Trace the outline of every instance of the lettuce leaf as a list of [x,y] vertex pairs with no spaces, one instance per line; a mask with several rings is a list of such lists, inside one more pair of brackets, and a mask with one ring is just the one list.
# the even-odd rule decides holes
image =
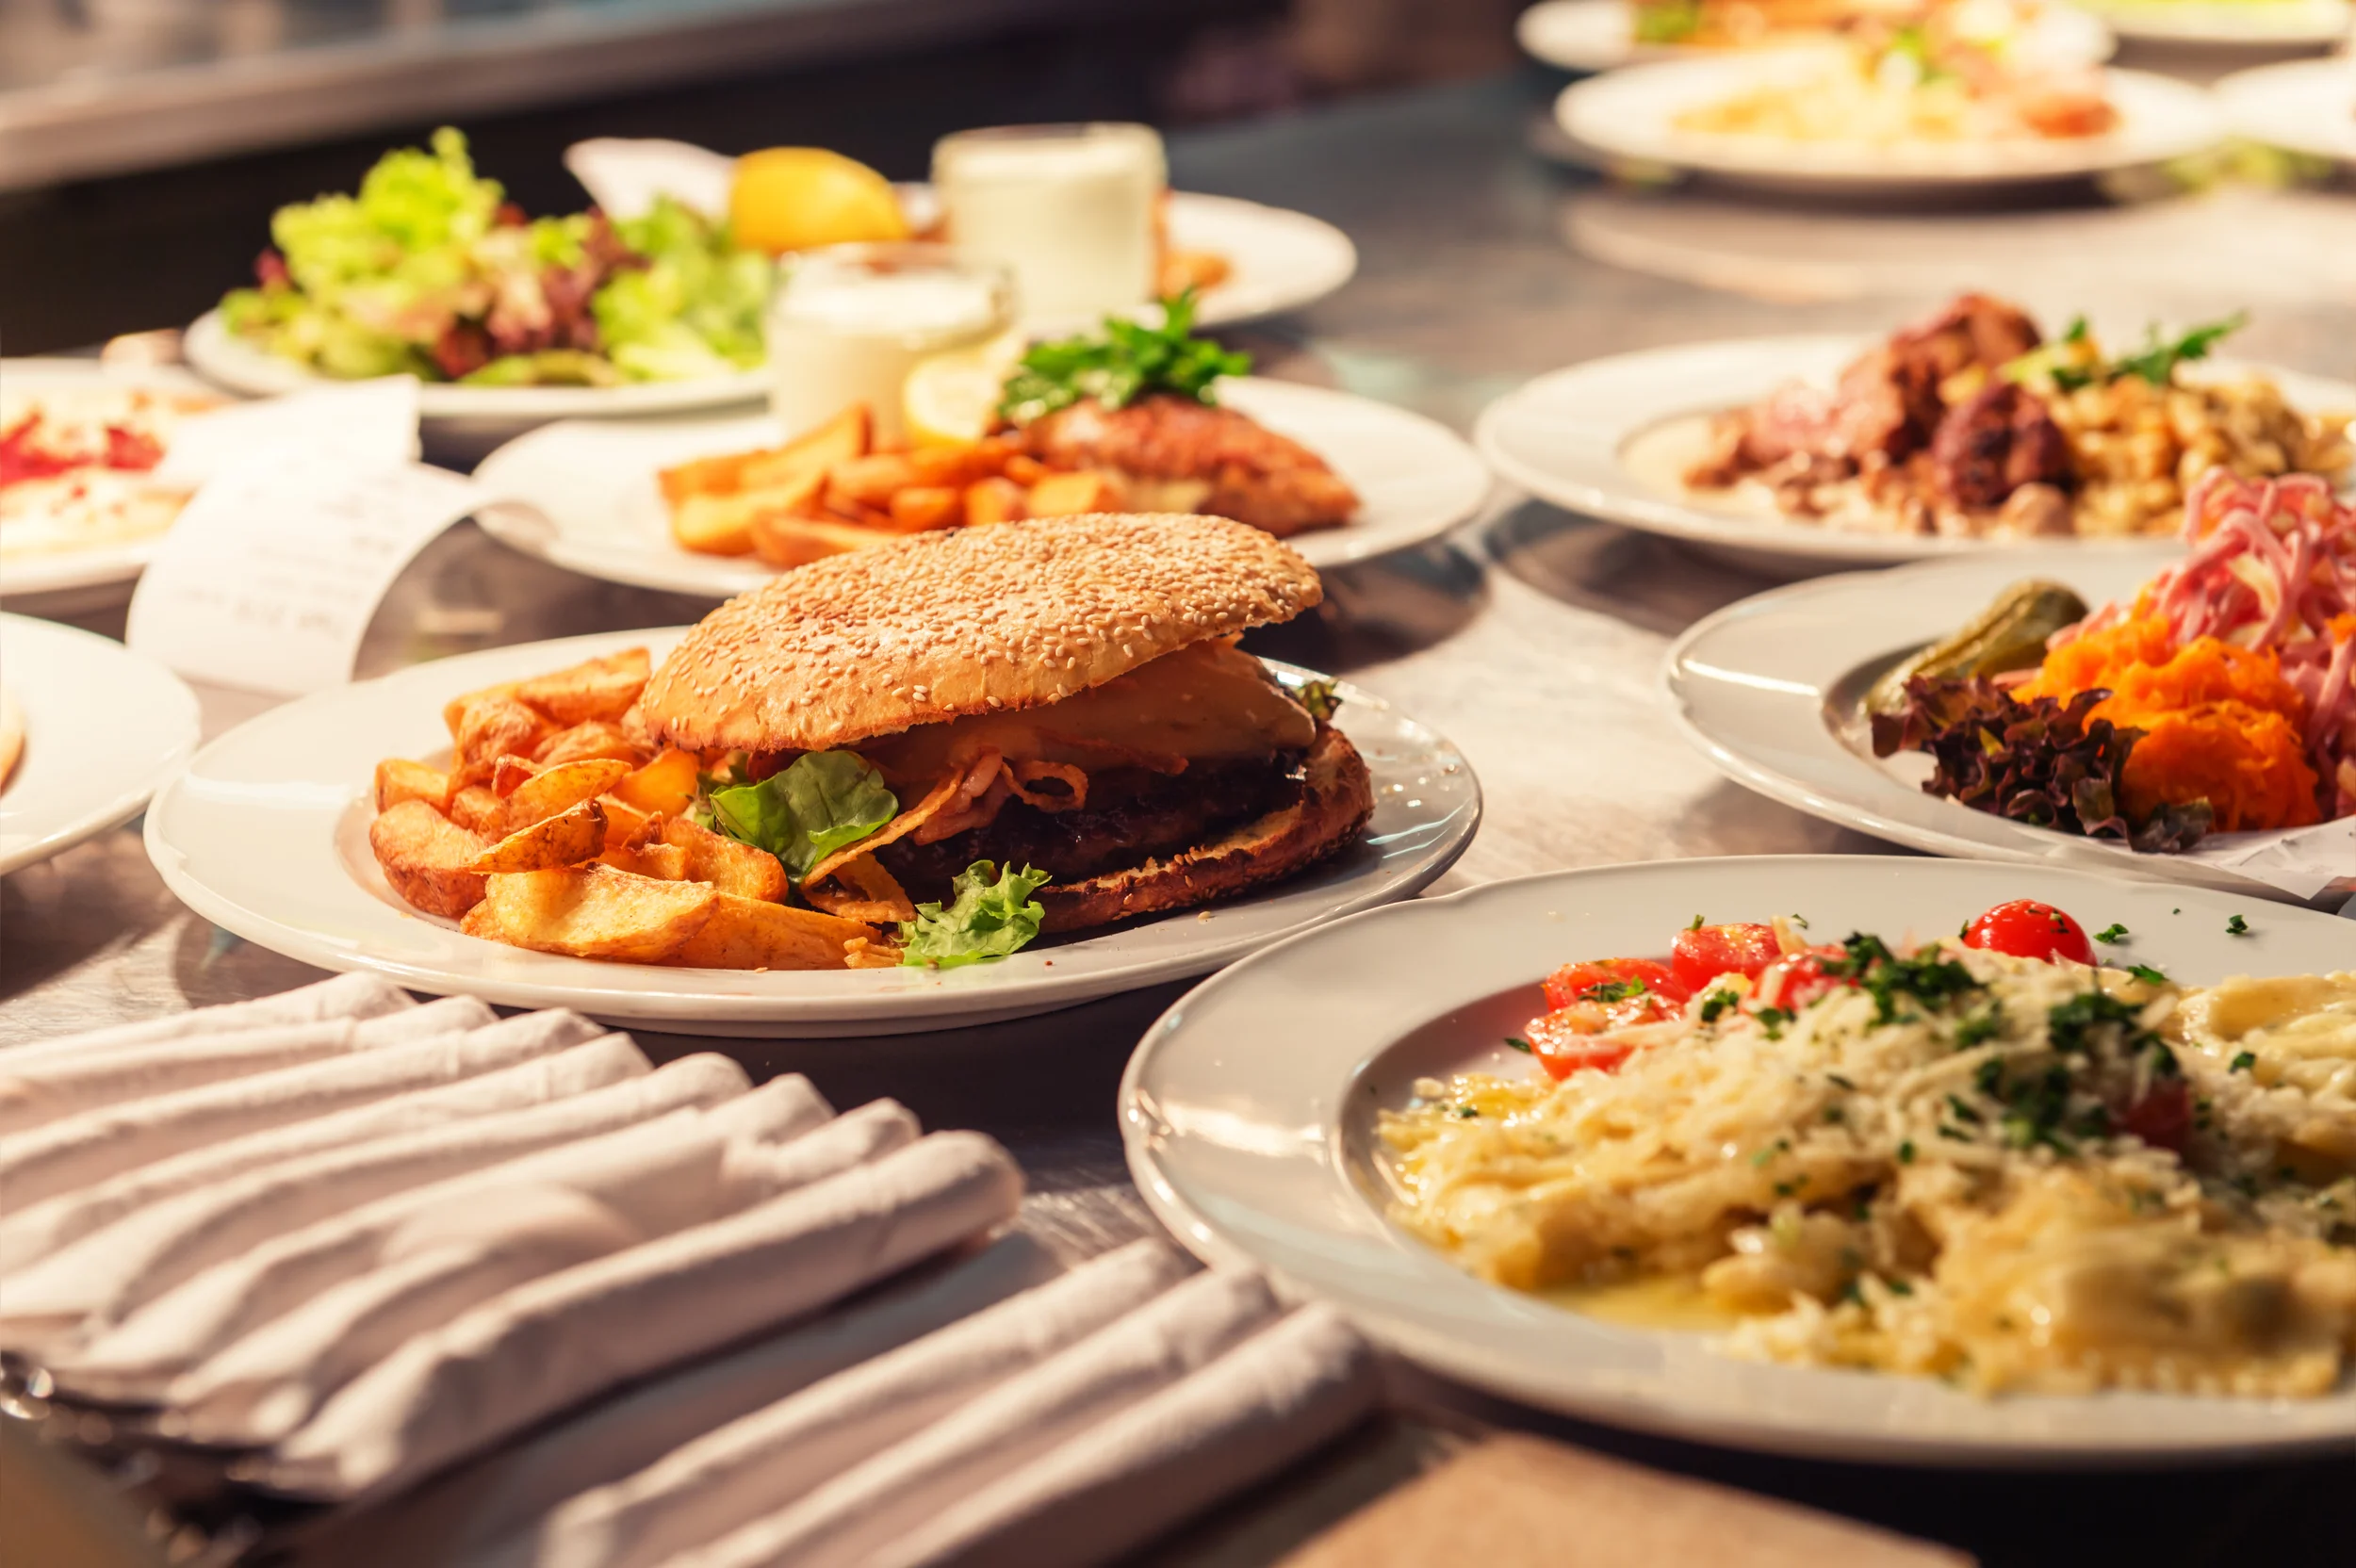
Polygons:
[[617,237],[646,264],[612,276],[591,302],[604,349],[619,369],[632,379],[655,381],[722,375],[759,365],[764,354],[760,318],[773,279],[772,265],[762,254],[735,248],[726,226],[663,195],[644,216],[615,222]]
[[777,856],[797,882],[827,856],[873,834],[898,815],[898,802],[877,770],[853,751],[806,753],[788,767],[760,782],[721,789],[708,796],[716,831]]
[[1049,880],[1048,874],[1028,868],[1001,870],[995,862],[979,859],[954,879],[954,899],[946,906],[931,902],[917,906],[917,918],[899,926],[906,965],[945,968],[1005,957],[1027,944],[1039,933],[1044,912],[1029,896]]

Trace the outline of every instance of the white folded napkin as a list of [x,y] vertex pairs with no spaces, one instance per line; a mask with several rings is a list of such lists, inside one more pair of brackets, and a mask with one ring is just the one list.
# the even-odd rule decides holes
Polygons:
[[767,1135],[791,1136],[822,1121],[831,1112],[804,1078],[789,1075],[706,1112],[685,1107],[642,1123],[385,1198],[273,1239],[199,1273],[164,1293],[52,1367],[60,1383],[92,1396],[131,1401],[160,1399],[171,1380],[335,1284],[382,1266],[402,1249],[459,1239],[463,1228],[483,1222],[497,1226],[500,1193],[542,1184],[571,1187],[644,1216],[645,1228],[667,1233],[712,1211],[729,1193],[724,1159],[732,1141]]
[[60,1056],[88,1057],[120,1048],[170,1040],[187,1040],[222,1033],[340,1018],[359,1021],[414,1007],[417,1004],[396,985],[374,975],[351,972],[282,993],[7,1048],[5,1058],[11,1065]]
[[1357,1425],[1376,1406],[1380,1380],[1374,1357],[1363,1339],[1330,1309],[1304,1309],[1247,1341],[1200,1371],[1141,1401],[1012,1474],[927,1516],[901,1514],[901,1537],[864,1560],[863,1568],[1087,1568],[1124,1556],[1170,1527],[1283,1469]]
[[956,1410],[919,1432],[833,1477],[779,1510],[667,1560],[678,1568],[852,1568],[910,1527],[1137,1402],[1203,1367],[1276,1318],[1282,1311],[1263,1279],[1252,1274],[1211,1273],[1196,1276]]
[[189,1040],[158,1041],[80,1055],[56,1055],[20,1063],[9,1054],[0,1054],[0,1135],[19,1132],[85,1111],[363,1050],[481,1027],[497,1021],[489,1006],[471,998],[450,998],[421,1006],[388,1012],[369,1021],[327,1020],[221,1033]]
[[343,1389],[251,1475],[277,1490],[311,1496],[344,1497],[400,1485],[622,1381],[710,1351],[833,1300],[1014,1217],[1023,1189],[1020,1168],[997,1143],[976,1133],[945,1133],[730,1217],[548,1277],[497,1298],[407,1345]]
[[648,1073],[652,1066],[628,1035],[614,1034],[470,1079],[405,1093],[188,1152],[39,1202],[0,1219],[0,1278],[150,1203],[285,1159],[559,1100]]
[[554,1011],[523,1015],[486,1027],[271,1071],[74,1116],[34,1131],[0,1137],[0,1200],[11,1211],[191,1149],[327,1114],[423,1086],[468,1078],[569,1047],[604,1032],[578,1015]]
[[[473,1233],[451,1239],[443,1224],[429,1236],[399,1236],[386,1246],[384,1266],[326,1292],[232,1346],[170,1388],[167,1403],[181,1419],[176,1433],[203,1442],[239,1446],[273,1443],[294,1429],[330,1395],[410,1339],[511,1288],[667,1233],[596,1194],[548,1183],[511,1188],[474,1206]],[[913,1115],[886,1101],[859,1109],[781,1146],[732,1144],[722,1156],[720,1212],[728,1212],[873,1159],[913,1141],[919,1134]],[[744,1159],[748,1148],[795,1158]],[[483,1209],[496,1211],[496,1223],[482,1223]]]
[[1098,1258],[1064,1275],[704,1435],[634,1476],[573,1498],[552,1513],[538,1532],[534,1568],[642,1568],[761,1516],[1121,1317],[1175,1285],[1192,1267],[1174,1249],[1150,1238]]
[[742,1067],[720,1055],[703,1054],[683,1059],[651,1074],[546,1104],[305,1154],[168,1198],[87,1235],[32,1266],[0,1280],[0,1344],[22,1349],[49,1349],[62,1334],[112,1323],[200,1270],[277,1236],[385,1197],[661,1117],[683,1106],[702,1107],[742,1095],[750,1086]]

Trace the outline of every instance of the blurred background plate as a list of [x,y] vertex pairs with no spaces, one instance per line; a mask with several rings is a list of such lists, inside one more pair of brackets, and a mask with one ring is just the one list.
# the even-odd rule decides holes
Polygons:
[[2250,140],[2342,164],[2356,163],[2356,64],[2342,57],[2267,65],[2234,74],[2220,80],[2213,90],[2234,133]]
[[2327,46],[2344,41],[2349,32],[2350,11],[2345,0],[2080,0],[2086,9],[2104,21],[2120,39],[2140,42],[2268,49]]
[[[1528,53],[1540,61],[1570,72],[1602,72],[1636,62],[1695,57],[1709,57],[1725,53],[1671,44],[1640,43],[1634,40],[1635,5],[1629,0],[1542,0],[1522,12],[1515,24],[1516,39]],[[2092,65],[2109,59],[2118,46],[2110,28],[2089,12],[2062,5],[2045,7],[2023,44],[2043,57]]]

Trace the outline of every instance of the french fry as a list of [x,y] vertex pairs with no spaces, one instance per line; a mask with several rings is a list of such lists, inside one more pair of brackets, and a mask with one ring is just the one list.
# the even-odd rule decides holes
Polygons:
[[756,553],[767,564],[781,568],[798,566],[822,558],[885,544],[896,536],[891,531],[854,522],[789,517],[762,517],[752,525]]
[[890,500],[891,527],[901,532],[919,532],[955,527],[963,521],[962,497],[957,489],[939,486],[910,485],[896,491]]
[[633,772],[629,762],[608,760],[583,760],[536,772],[504,799],[498,821],[498,831],[501,838],[564,812],[614,789]]
[[542,743],[532,760],[548,767],[571,761],[602,759],[625,761],[635,766],[646,760],[649,751],[632,740],[618,722],[593,719],[553,734]]
[[917,485],[960,488],[987,478],[1004,475],[1009,459],[1019,454],[1011,442],[1002,437],[987,437],[978,441],[951,443],[915,449],[908,456]]
[[824,494],[826,504],[841,511],[859,507],[886,509],[895,492],[918,482],[914,461],[904,453],[877,453],[836,464],[827,471]]
[[1091,470],[1075,473],[1051,473],[1031,485],[1025,500],[1025,513],[1032,517],[1062,516],[1120,510],[1121,501],[1117,485],[1106,476]]
[[1002,471],[1005,477],[1026,488],[1045,478],[1054,471],[1043,463],[1025,453],[1016,452],[1008,458]]
[[707,884],[643,878],[602,864],[495,874],[485,878],[485,893],[462,920],[462,929],[473,936],[542,952],[582,957],[649,963],[663,963],[680,950],[710,918],[723,895]]
[[685,817],[669,817],[655,826],[651,838],[684,853],[686,877],[713,884],[731,895],[766,902],[782,903],[791,891],[788,877],[777,857],[711,830]]
[[708,920],[664,961],[679,967],[741,970],[815,970],[845,967],[847,947],[853,940],[873,941],[878,932],[862,923],[722,891]]
[[528,757],[552,727],[539,713],[509,694],[479,697],[466,705],[458,718],[451,783],[457,787],[490,781],[499,759],[510,754]]
[[587,798],[556,814],[533,822],[485,849],[466,869],[483,874],[519,873],[575,865],[597,858],[604,849],[607,822],[598,801]]
[[698,759],[693,754],[670,748],[609,787],[611,792],[625,803],[649,814],[675,816],[686,811],[697,792]]
[[967,487],[962,499],[968,527],[989,526],[1018,519],[1023,516],[1025,489],[1009,478],[997,477],[981,480]]
[[616,721],[636,702],[651,673],[650,654],[645,647],[636,647],[521,682],[515,688],[514,696],[561,729],[593,720]]
[[388,759],[380,762],[375,770],[374,793],[377,809],[381,812],[404,801],[422,800],[439,809],[450,794],[450,782],[447,775],[423,763],[401,759]]
[[759,449],[701,458],[661,469],[658,473],[658,484],[666,503],[675,509],[694,496],[728,494],[744,487],[744,472],[766,453]]
[[470,869],[486,845],[483,839],[449,820],[424,799],[400,801],[378,814],[369,826],[370,848],[394,890],[409,905],[425,913],[448,917],[461,916],[484,896],[484,878]]
[[693,496],[672,513],[674,539],[683,547],[702,553],[731,555],[750,553],[755,547],[755,529],[764,517],[801,515],[815,510],[825,481],[824,470],[813,470],[783,484],[722,496]]
[[873,420],[866,403],[854,403],[826,422],[780,448],[755,453],[740,476],[741,489],[773,488],[794,482],[806,473],[823,473],[837,464],[863,457],[872,450]]

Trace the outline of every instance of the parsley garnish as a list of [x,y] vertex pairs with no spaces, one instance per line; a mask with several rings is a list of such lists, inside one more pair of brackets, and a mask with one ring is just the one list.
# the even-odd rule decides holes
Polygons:
[[1505,1037],[1504,1043],[1513,1049],[1524,1054],[1534,1054],[1531,1042],[1522,1037],[1510,1036]]
[[1787,1009],[1773,1007],[1765,1007],[1758,1010],[1754,1015],[1761,1026],[1769,1040],[1780,1040],[1783,1027],[1793,1020],[1795,1015]]
[[2093,934],[2096,941],[2107,944],[2116,944],[2125,939],[2130,935],[2128,928],[2121,923],[2115,923],[2110,925]]
[[1295,700],[1316,719],[1329,722],[1338,710],[1342,700],[1338,695],[1335,682],[1332,679],[1321,678],[1305,681],[1292,691]]
[[1713,1023],[1726,1011],[1735,1005],[1738,999],[1730,990],[1719,989],[1710,992],[1704,999],[1699,1011],[1699,1019],[1704,1024]]
[[2136,964],[2129,968],[2128,972],[2135,978],[2146,984],[2157,986],[2168,984],[2168,977],[2161,971],[2150,965]]
[[1004,385],[997,411],[1010,422],[1021,426],[1089,398],[1115,411],[1152,392],[1167,392],[1210,405],[1216,402],[1214,384],[1220,377],[1247,374],[1252,363],[1249,355],[1223,350],[1217,342],[1190,335],[1196,305],[1192,289],[1167,302],[1163,321],[1158,327],[1114,317],[1105,318],[1101,332],[1032,346]]
[[2234,936],[2244,936],[2250,934],[2250,927],[2242,915],[2237,913],[2230,917],[2225,927],[2227,934]]
[[1623,979],[1619,980],[1597,982],[1582,989],[1579,994],[1579,999],[1606,1004],[1628,1001],[1648,994],[1648,988],[1642,979]]
[[1823,972],[1831,978],[1854,982],[1874,999],[1877,1022],[1886,1023],[1896,1021],[1896,999],[1903,995],[1934,1011],[1955,998],[1981,989],[1979,983],[1960,962],[1930,953],[1901,959],[1877,937],[1860,933],[1850,936],[1843,943],[1844,956],[1823,960]]
[[2229,1072],[2249,1072],[2255,1067],[2256,1059],[2253,1053],[2246,1050],[2235,1054],[2231,1060],[2229,1067]]
[[1916,1147],[1911,1139],[1901,1141],[1897,1148],[1896,1154],[1899,1163],[1903,1165],[1913,1164],[1917,1156]]

